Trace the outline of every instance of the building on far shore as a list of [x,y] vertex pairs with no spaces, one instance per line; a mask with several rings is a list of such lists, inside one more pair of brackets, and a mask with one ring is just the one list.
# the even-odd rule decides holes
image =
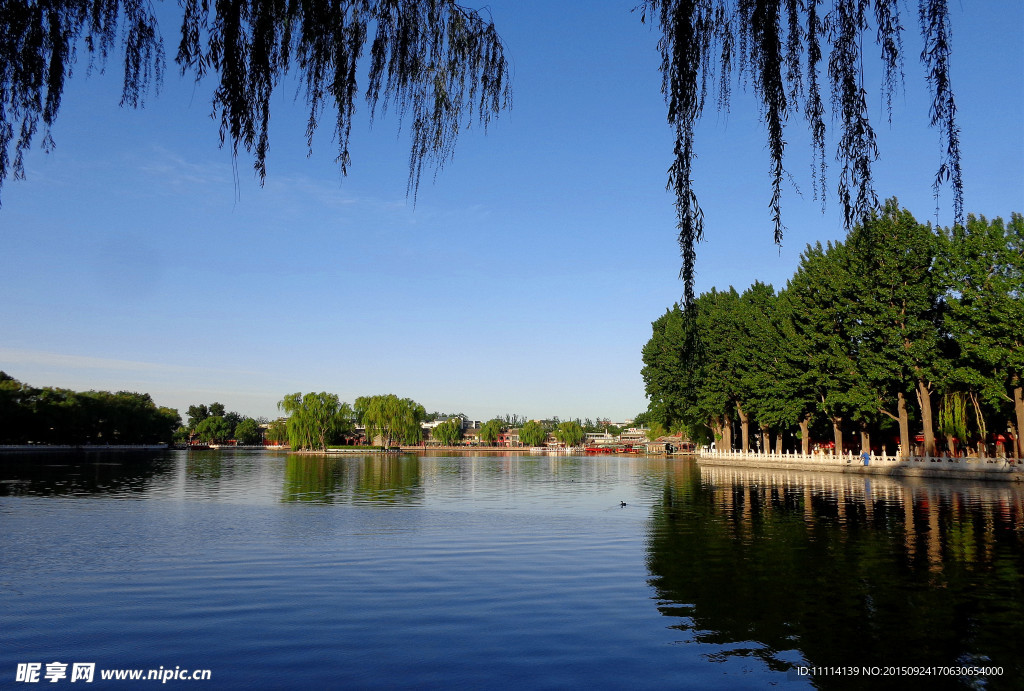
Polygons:
[[512,428],[499,433],[496,443],[497,446],[513,447],[521,447],[522,445],[519,436],[519,428]]
[[612,446],[619,443],[619,438],[608,432],[589,432],[585,434],[584,443],[587,446]]
[[624,430],[619,436],[619,443],[626,445],[635,445],[644,444],[648,441],[647,436],[648,428],[640,428],[632,427]]

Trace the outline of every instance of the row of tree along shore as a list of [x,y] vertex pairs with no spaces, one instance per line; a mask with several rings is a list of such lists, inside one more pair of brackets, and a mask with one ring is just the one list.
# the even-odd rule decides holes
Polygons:
[[[443,446],[457,446],[465,436],[466,415],[429,412],[418,402],[391,394],[360,397],[351,405],[330,392],[286,394],[277,406],[284,415],[274,420],[249,417],[227,409],[221,402],[189,405],[185,424],[177,409],[156,406],[149,394],[132,392],[76,391],[62,388],[29,386],[0,371],[0,446],[96,447],[167,444],[188,445],[287,446],[294,450],[326,450],[332,446],[365,446],[371,444],[378,448],[417,445],[429,439]],[[529,420],[515,414],[489,420],[472,431],[476,441],[484,445],[509,444],[510,432],[515,431],[515,445],[542,446],[552,437],[565,446],[579,446],[587,432],[621,433],[621,428],[606,420]]]
[[796,272],[782,291],[758,282],[739,294],[735,289],[706,291],[688,305],[675,305],[652,324],[654,334],[642,350],[649,417],[672,429],[682,429],[695,441],[729,450],[798,448],[807,455],[813,438],[832,438],[826,445],[837,451],[883,449],[899,455],[1024,456],[1020,435],[1024,427],[1024,217],[1014,212],[1009,223],[971,215],[964,226],[937,228],[919,222],[893,198],[876,214],[851,230],[844,241],[806,247]]
[[95,391],[78,392],[68,389],[49,387],[38,388],[27,385],[0,370],[0,444],[9,445],[36,444],[59,445],[147,445],[170,442],[182,422],[176,409],[157,406],[148,393]]
[[[288,417],[278,422],[282,427],[288,443],[293,450],[319,450],[325,453],[331,446],[369,443],[384,449],[421,444],[425,438],[425,423],[433,423],[429,429],[430,438],[441,446],[452,447],[458,445],[464,434],[465,416],[460,414],[427,413],[425,408],[414,400],[390,394],[358,397],[352,406],[342,400],[335,394],[321,393],[296,393],[285,396],[277,405]],[[607,430],[622,431],[605,420],[527,420],[517,415],[508,415],[503,418],[493,418],[483,423],[475,432],[476,439],[486,447],[507,442],[506,433],[515,430],[515,443],[529,447],[540,446],[548,442],[549,434],[566,447],[578,446],[590,431]]]

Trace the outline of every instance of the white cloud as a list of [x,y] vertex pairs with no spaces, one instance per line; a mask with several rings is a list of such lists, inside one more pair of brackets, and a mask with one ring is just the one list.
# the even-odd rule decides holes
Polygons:
[[94,357],[31,350],[0,348],[0,362],[16,365],[26,365],[40,367],[111,370],[137,372],[170,373],[198,373],[204,369],[199,367]]

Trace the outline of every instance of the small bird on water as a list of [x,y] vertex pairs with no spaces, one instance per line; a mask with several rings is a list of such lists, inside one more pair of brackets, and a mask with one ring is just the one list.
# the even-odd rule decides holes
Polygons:
[[623,501],[620,501],[620,507],[626,507],[627,505],[627,503]]

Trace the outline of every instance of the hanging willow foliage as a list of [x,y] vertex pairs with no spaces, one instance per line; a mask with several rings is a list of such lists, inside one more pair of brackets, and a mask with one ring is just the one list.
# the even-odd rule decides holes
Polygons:
[[[509,77],[502,43],[492,22],[450,0],[181,0],[184,10],[175,62],[198,80],[212,73],[218,82],[211,102],[223,145],[251,152],[259,179],[265,178],[271,94],[291,68],[299,72],[309,110],[306,134],[309,147],[327,104],[334,105],[339,168],[346,174],[351,163],[349,139],[358,94],[356,70],[369,42],[369,76],[365,94],[371,118],[392,108],[412,134],[407,191],[415,197],[425,165],[438,170],[450,159],[460,130],[476,121],[484,126],[510,104]],[[717,107],[728,110],[733,76],[750,81],[762,105],[771,160],[772,194],[770,204],[776,243],[783,235],[781,204],[786,123],[790,115],[803,115],[812,136],[814,195],[824,203],[826,188],[826,112],[819,75],[826,57],[833,115],[841,127],[836,154],[840,167],[838,193],[848,228],[877,205],[870,168],[878,154],[875,135],[869,120],[862,72],[864,35],[873,23],[884,69],[883,86],[891,116],[891,97],[902,81],[903,47],[899,0],[832,0],[831,11],[822,8],[823,0],[643,0],[641,19],[657,16],[668,119],[675,130],[674,160],[668,171],[668,186],[675,194],[686,303],[692,302],[696,242],[703,236],[703,215],[693,186],[694,128],[707,100],[709,82],[718,84]],[[151,5],[143,0],[0,0],[0,187],[9,174],[24,178],[23,156],[42,126],[42,148],[52,147],[50,131],[78,50],[84,45],[91,65],[102,65],[119,43],[124,65],[122,105],[139,106],[151,85],[159,85],[165,65],[163,43]],[[949,77],[950,35],[947,0],[917,0],[924,46],[921,55],[932,94],[931,124],[942,131],[944,147],[934,185],[952,184],[956,222],[962,222],[962,187],[956,109]]]
[[[220,139],[237,155],[240,147],[251,153],[261,181],[265,178],[271,96],[285,74],[297,69],[309,108],[306,136],[310,147],[326,105],[332,104],[336,111],[334,126],[341,172],[346,175],[351,162],[349,139],[358,91],[357,68],[369,42],[369,75],[365,93],[371,117],[394,109],[412,137],[407,191],[415,197],[425,164],[438,170],[450,159],[460,130],[476,122],[484,127],[510,103],[509,73],[501,41],[492,22],[450,0],[182,0],[184,11],[176,59],[181,71],[199,80],[211,73],[218,82],[212,100],[213,115],[220,122]],[[24,154],[41,128],[43,148],[52,147],[50,131],[59,107],[65,79],[71,75],[77,51],[84,47],[92,65],[104,66],[109,53],[118,45],[123,53],[124,75],[121,105],[139,106],[151,86],[159,86],[165,66],[164,46],[149,0],[0,0],[0,186],[11,172],[15,178],[24,178]]]
[[[815,198],[823,203],[826,195],[825,110],[819,76],[824,58],[823,45],[831,47],[826,61],[833,113],[841,128],[835,155],[839,164],[838,194],[848,229],[879,204],[871,179],[871,165],[878,157],[875,133],[868,117],[867,93],[863,81],[863,39],[873,21],[884,73],[882,86],[891,118],[891,98],[903,80],[903,33],[898,0],[833,0],[831,10],[822,9],[823,0],[644,0],[640,19],[655,18],[662,34],[659,45],[668,119],[676,134],[675,158],[668,172],[668,188],[675,194],[686,303],[693,300],[695,245],[703,236],[703,216],[693,187],[694,128],[703,111],[710,85],[718,84],[717,108],[727,110],[733,76],[750,82],[761,104],[771,161],[772,194],[770,204],[776,243],[782,240],[781,190],[786,173],[783,163],[785,151],[784,127],[790,115],[803,116],[811,133]],[[930,113],[931,125],[941,129],[944,149],[934,184],[935,194],[944,182],[952,183],[956,222],[962,223],[962,186],[956,109],[949,78],[950,34],[947,0],[919,0],[919,23],[924,42],[921,58],[933,98]]]

